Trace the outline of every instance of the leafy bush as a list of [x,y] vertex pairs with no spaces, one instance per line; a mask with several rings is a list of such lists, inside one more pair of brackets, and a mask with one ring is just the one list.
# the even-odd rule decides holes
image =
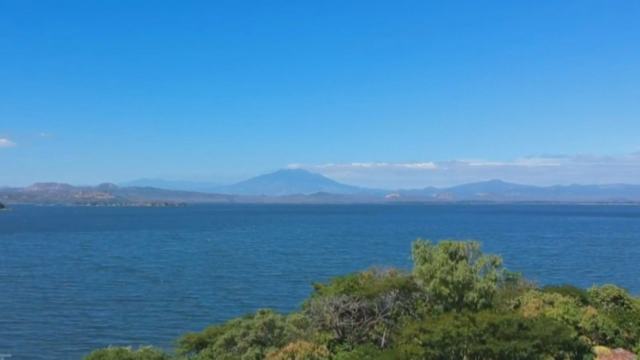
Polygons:
[[305,314],[310,320],[314,328],[318,331],[328,334],[330,348],[345,343],[353,345],[373,343],[382,348],[388,346],[390,337],[402,317],[407,316],[415,309],[416,294],[418,290],[417,286],[409,275],[394,270],[388,271],[373,270],[334,279],[327,284],[315,284],[315,291],[305,306]]
[[188,333],[178,341],[178,354],[192,356],[196,359],[264,359],[267,353],[275,351],[297,338],[304,330],[297,327],[300,323],[296,317],[288,317],[275,313],[270,310],[260,310],[254,314],[229,321],[221,325],[212,326],[199,333]]
[[586,290],[576,287],[572,285],[565,284],[563,285],[552,285],[544,286],[541,290],[546,293],[554,293],[566,296],[573,298],[578,301],[581,305],[585,305],[589,304],[589,296]]
[[626,290],[611,284],[607,284],[600,287],[592,287],[587,292],[591,304],[603,310],[613,312],[619,311],[628,312],[636,312],[640,311],[640,305],[637,300],[630,296]]
[[409,293],[417,292],[417,287],[410,275],[395,269],[373,269],[367,271],[356,273],[334,278],[329,283],[325,284],[318,283],[314,284],[314,291],[311,297],[323,297],[339,295],[347,295],[365,299],[372,299],[389,292],[394,291]]
[[587,291],[591,305],[596,309],[600,316],[594,324],[591,330],[594,337],[598,337],[600,344],[612,347],[623,347],[628,349],[632,349],[640,343],[640,301],[632,297],[626,290],[610,284],[599,287],[592,287]]
[[460,311],[465,309],[476,310],[490,307],[500,281],[503,277],[502,261],[499,257],[491,255],[482,255],[478,242],[466,242],[444,241],[436,244],[423,240],[418,240],[413,244],[414,277],[425,293],[429,303],[440,308],[445,311],[453,310]]
[[574,328],[578,327],[582,318],[585,309],[579,304],[575,298],[551,292],[543,292],[536,290],[532,290],[523,295],[514,303],[514,307],[519,310],[524,317],[531,318],[543,316],[564,322]]
[[529,319],[515,313],[495,313],[488,310],[476,313],[448,313],[423,321],[410,324],[404,329],[398,347],[398,358],[411,359],[530,359],[545,359],[549,358],[564,359],[579,359],[590,354],[590,347],[578,338],[573,330],[561,322],[544,317]]
[[320,345],[305,341],[300,340],[291,343],[280,349],[267,355],[266,360],[327,360],[331,358],[331,354],[325,345]]
[[519,298],[528,292],[537,288],[533,283],[525,279],[521,274],[510,272],[505,270],[503,273],[503,277],[498,284],[496,291],[493,297],[493,303],[490,308],[507,311],[512,309],[514,303]]
[[593,345],[602,345],[610,347],[620,347],[631,349],[640,341],[640,309],[637,305],[637,301],[625,291],[610,284],[599,288],[595,287],[586,292],[587,296],[586,303],[580,292],[576,297],[576,291],[562,292],[569,295],[562,295],[560,291],[543,291],[533,290],[526,293],[513,302],[514,307],[524,316],[528,318],[544,316],[560,321],[570,326]]
[[395,360],[400,358],[394,349],[380,349],[373,345],[369,344],[367,345],[360,345],[350,349],[339,349],[331,360],[360,360],[364,359],[371,360]]
[[149,347],[144,347],[134,350],[129,347],[110,347],[104,349],[96,350],[84,358],[87,360],[167,360],[171,358],[160,350]]

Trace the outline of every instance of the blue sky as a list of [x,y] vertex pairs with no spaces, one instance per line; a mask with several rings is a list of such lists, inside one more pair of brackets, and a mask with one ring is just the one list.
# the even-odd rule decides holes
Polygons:
[[220,1],[54,1],[0,0],[0,185],[23,185],[38,181],[60,181],[81,184],[125,181],[143,177],[228,182],[287,166],[308,168],[351,183],[373,186],[413,186],[442,185],[496,177],[528,183],[609,182],[640,183],[640,3],[636,1]]

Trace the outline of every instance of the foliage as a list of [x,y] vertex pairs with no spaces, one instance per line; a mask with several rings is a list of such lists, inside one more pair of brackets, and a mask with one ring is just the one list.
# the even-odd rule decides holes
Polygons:
[[414,264],[413,272],[417,282],[424,291],[429,303],[446,311],[452,310],[461,311],[465,309],[476,310],[489,307],[497,290],[503,274],[502,261],[499,257],[491,255],[483,255],[480,250],[480,243],[471,241],[467,242],[444,241],[436,244],[423,240],[419,240],[414,243],[412,253]]
[[367,345],[360,345],[350,349],[339,349],[335,354],[331,360],[360,360],[364,359],[371,360],[394,360],[398,359],[398,355],[395,350],[391,349],[380,349],[374,345],[369,344]]
[[293,342],[278,350],[267,355],[266,360],[325,360],[330,359],[331,355],[326,346],[317,344],[302,340]]
[[629,295],[627,291],[614,285],[609,284],[599,287],[592,287],[587,292],[590,302],[602,310],[613,312],[618,311],[640,311],[640,304],[637,299],[635,299]]
[[199,333],[188,333],[178,341],[178,354],[192,356],[196,359],[263,359],[267,353],[275,351],[294,340],[305,331],[298,327],[301,323],[297,317],[287,317],[268,310],[260,310],[254,314],[232,320],[221,325],[212,326]]
[[544,317],[533,319],[527,319],[515,313],[495,313],[488,310],[475,313],[462,313],[452,312],[409,325],[405,328],[402,337],[403,341],[398,346],[398,353],[402,359],[526,359],[564,358],[579,359],[590,354],[590,347],[579,339],[572,329],[558,321]]
[[[597,350],[620,348],[640,352],[640,300],[615,285],[605,285],[584,290],[568,285],[538,287],[518,274],[503,270],[500,257],[482,254],[479,243],[445,241],[435,244],[419,239],[413,246],[414,269],[411,273],[390,269],[374,269],[335,278],[323,284],[315,284],[313,292],[300,311],[287,315],[264,310],[209,327],[200,332],[187,334],[178,340],[175,360],[258,360],[338,360],[465,359],[470,360],[493,359],[592,359]],[[106,348],[87,355],[87,360],[163,360],[172,358],[167,354],[152,348]]]
[[529,318],[542,316],[558,320],[570,326],[593,345],[602,345],[612,347],[620,347],[631,349],[640,341],[640,307],[635,299],[624,290],[611,285],[607,285],[600,287],[594,287],[585,292],[587,296],[585,300],[581,292],[572,291],[544,291],[532,290],[519,297],[512,305],[525,317]]
[[367,299],[372,299],[377,297],[382,294],[398,290],[404,292],[412,292],[417,290],[415,284],[409,274],[404,273],[395,269],[372,269],[367,271],[356,273],[334,278],[327,284],[314,283],[314,291],[311,297],[324,297],[340,295],[347,295]]
[[586,305],[589,304],[589,296],[586,290],[567,284],[562,285],[549,285],[545,286],[540,290],[546,293],[554,293],[566,296],[573,298],[577,301],[582,305]]
[[599,287],[592,287],[587,292],[589,297],[590,303],[596,310],[600,316],[590,324],[590,330],[594,338],[598,339],[600,344],[612,347],[623,347],[628,349],[632,349],[640,344],[640,300],[633,298],[626,290],[610,284]]
[[579,326],[584,310],[578,303],[575,298],[551,292],[543,292],[536,290],[531,290],[520,297],[514,304],[514,308],[519,309],[522,315],[527,318],[531,318],[543,316],[561,321],[575,328]]
[[493,303],[491,308],[502,310],[511,310],[514,302],[520,297],[526,293],[536,288],[536,286],[531,282],[525,279],[521,274],[510,272],[505,270],[503,273],[503,278],[499,283],[493,298]]
[[316,284],[314,293],[305,306],[305,313],[309,318],[314,328],[321,332],[327,333],[330,340],[329,345],[334,346],[345,343],[353,345],[373,343],[382,348],[388,346],[389,338],[403,316],[409,316],[415,308],[415,293],[419,290],[409,275],[393,270],[387,271],[371,270],[364,272],[336,278],[326,284]]
[[86,360],[167,360],[171,358],[160,350],[149,347],[142,347],[136,350],[129,347],[111,347],[97,350],[85,357]]

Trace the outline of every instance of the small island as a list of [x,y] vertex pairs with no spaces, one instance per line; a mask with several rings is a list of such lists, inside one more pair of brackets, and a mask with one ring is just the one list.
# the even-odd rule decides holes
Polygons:
[[0,202],[0,210],[5,210],[6,208],[6,206],[4,204]]
[[297,359],[314,360],[405,359],[520,359],[524,360],[561,359],[636,359],[635,353],[640,352],[640,300],[616,285],[604,285],[583,289],[569,285],[547,286],[541,287],[517,274],[503,269],[501,257],[481,253],[478,242],[443,241],[438,244],[418,239],[412,248],[413,270],[409,271],[394,269],[374,269],[335,278],[325,283],[315,284],[311,294],[298,311],[284,315],[267,309],[181,336],[173,353],[155,348],[111,347],[97,350],[87,356],[87,360],[251,359],[286,360]]

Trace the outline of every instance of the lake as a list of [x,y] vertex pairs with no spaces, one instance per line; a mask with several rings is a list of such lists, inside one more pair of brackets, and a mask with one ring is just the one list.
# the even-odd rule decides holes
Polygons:
[[309,293],[313,282],[326,280],[333,276],[375,266],[393,266],[410,269],[410,243],[418,237],[436,240],[447,238],[480,240],[485,251],[503,255],[506,266],[541,284],[570,283],[584,287],[609,282],[625,287],[635,294],[640,294],[640,206],[512,205],[212,205],[165,208],[45,207],[19,206],[0,213],[0,353],[13,354],[12,359],[78,359],[93,349],[110,345],[147,344],[170,348],[179,335],[264,307],[274,308],[284,312],[296,309]]

